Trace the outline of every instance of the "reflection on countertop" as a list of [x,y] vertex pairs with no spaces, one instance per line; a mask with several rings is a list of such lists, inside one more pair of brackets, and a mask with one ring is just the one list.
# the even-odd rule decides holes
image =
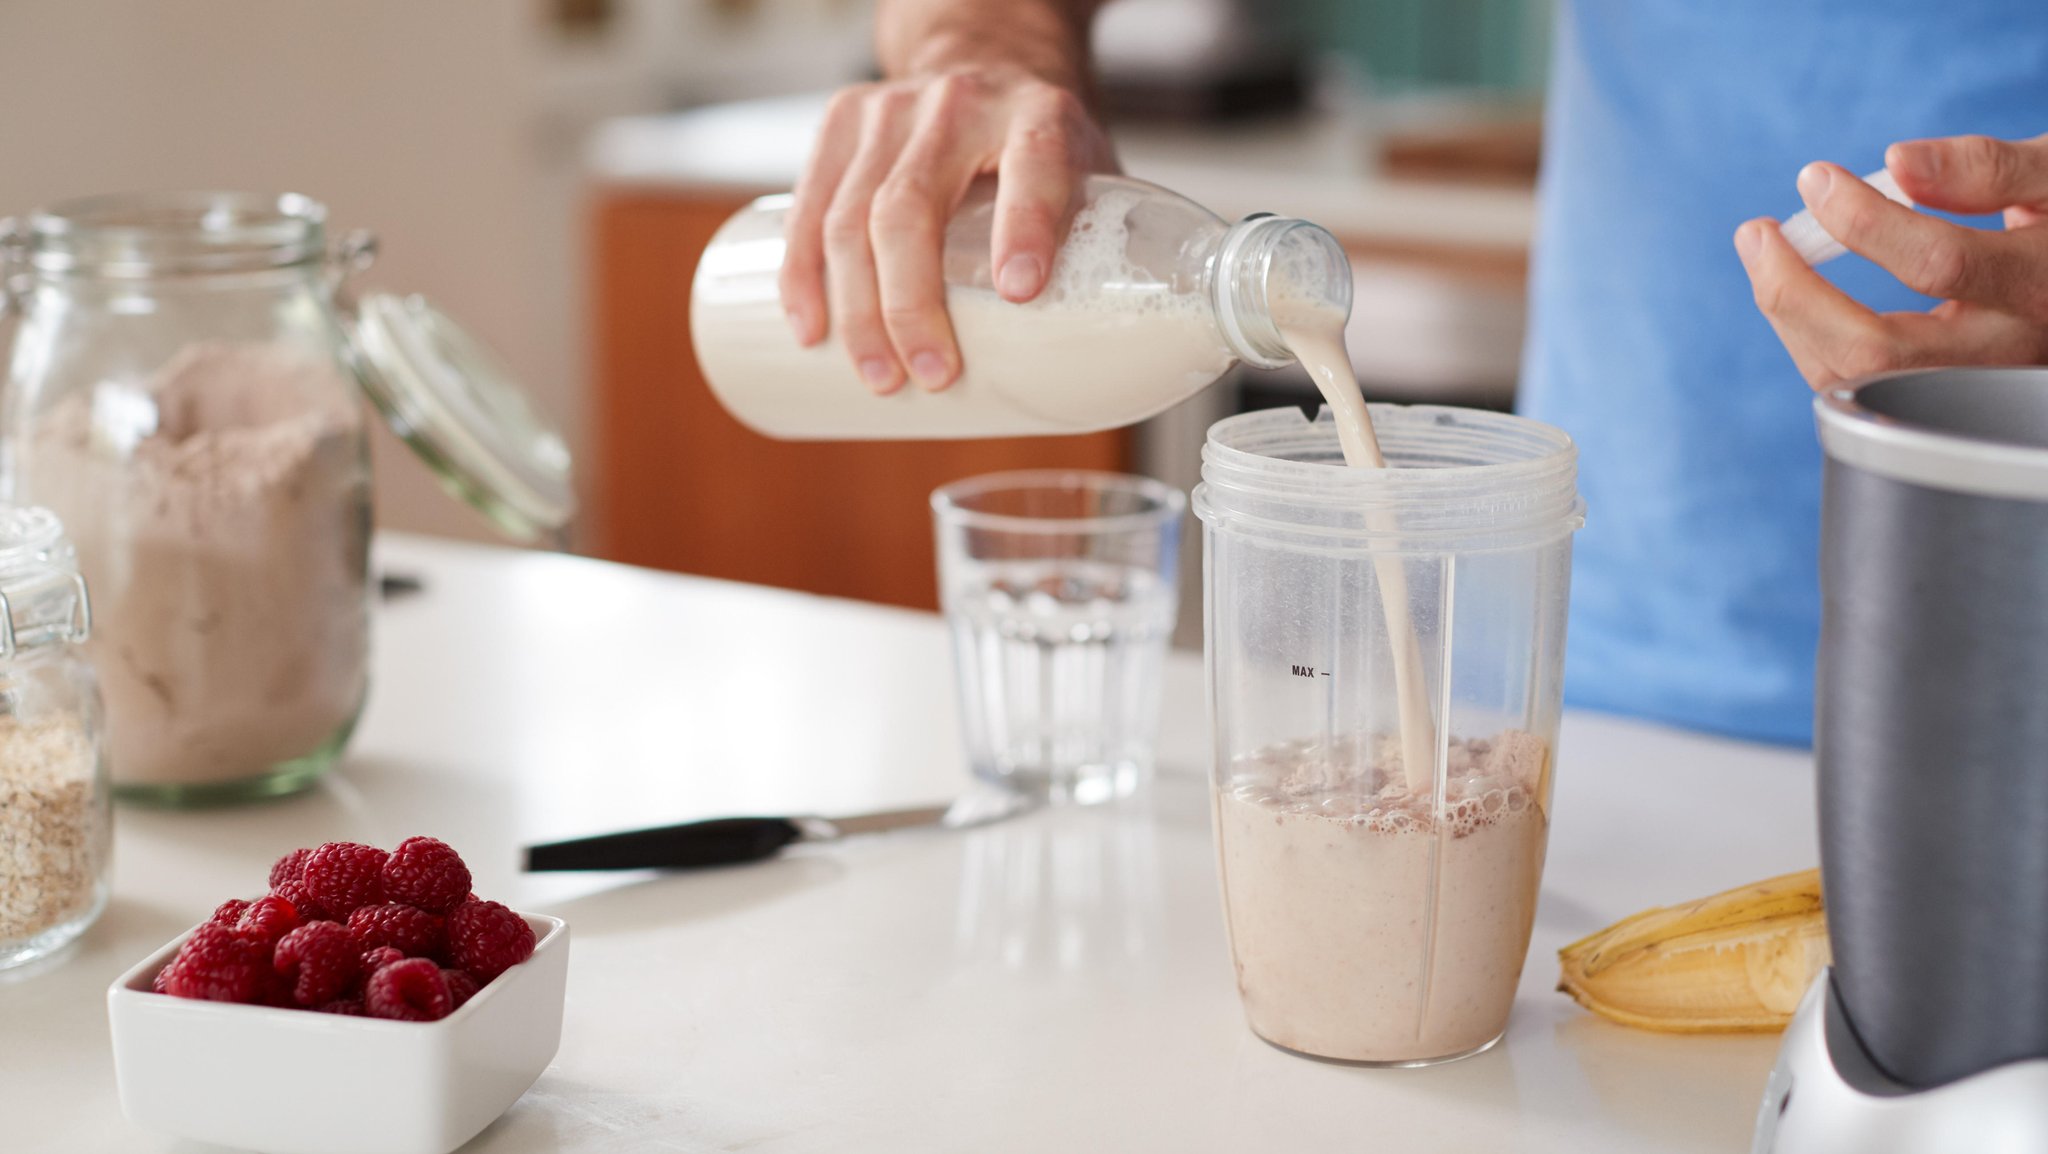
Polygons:
[[962,839],[954,940],[959,963],[1043,975],[1139,971],[1153,967],[1166,940],[1167,883],[1160,841],[1167,831],[1207,837],[1206,791],[1187,777],[1155,782],[1131,798],[1098,806],[1049,808],[975,831]]

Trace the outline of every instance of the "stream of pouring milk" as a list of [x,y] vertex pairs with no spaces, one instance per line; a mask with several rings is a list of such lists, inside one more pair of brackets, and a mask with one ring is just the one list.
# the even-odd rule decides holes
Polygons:
[[[1357,469],[1387,467],[1344,344],[1345,315],[1339,310],[1311,302],[1282,299],[1272,314],[1283,339],[1314,381],[1334,415],[1346,464]],[[1436,740],[1417,634],[1412,619],[1405,571],[1400,556],[1379,556],[1373,560],[1393,655],[1404,775],[1411,794],[1422,795],[1433,789]],[[1374,524],[1373,529],[1390,529],[1394,526]]]

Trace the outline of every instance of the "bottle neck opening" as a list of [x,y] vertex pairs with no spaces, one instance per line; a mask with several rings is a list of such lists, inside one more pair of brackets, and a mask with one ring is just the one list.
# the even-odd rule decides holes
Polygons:
[[1296,361],[1279,320],[1290,307],[1329,311],[1348,320],[1352,285],[1349,263],[1340,243],[1326,229],[1296,218],[1257,214],[1234,223],[1225,233],[1217,249],[1210,288],[1218,326],[1235,357],[1257,368],[1281,368]]

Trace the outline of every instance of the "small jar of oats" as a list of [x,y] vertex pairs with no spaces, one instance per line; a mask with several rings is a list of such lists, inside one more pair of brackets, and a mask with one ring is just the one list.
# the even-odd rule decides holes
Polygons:
[[111,818],[97,677],[79,649],[89,632],[90,610],[74,551],[57,517],[46,509],[0,506],[0,970],[50,955],[78,936],[98,917],[105,904]]

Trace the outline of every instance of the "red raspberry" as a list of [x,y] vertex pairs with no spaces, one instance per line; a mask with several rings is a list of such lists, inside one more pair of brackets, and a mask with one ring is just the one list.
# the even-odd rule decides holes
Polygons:
[[361,972],[366,975],[371,974],[386,965],[405,960],[406,956],[401,950],[388,946],[380,946],[363,952],[360,961]]
[[437,957],[444,940],[443,918],[399,902],[362,906],[349,916],[347,925],[360,950],[366,951],[382,946],[394,947],[410,957]]
[[473,899],[464,902],[447,916],[448,955],[456,966],[467,971],[481,983],[488,983],[504,971],[530,957],[536,944],[534,932],[524,918],[500,903]]
[[452,1009],[458,1009],[474,996],[479,991],[479,983],[464,970],[443,968],[440,973],[451,995]]
[[417,836],[405,839],[391,853],[383,866],[383,879],[388,900],[406,903],[434,913],[446,913],[465,900],[471,887],[471,872],[456,851],[438,839]]
[[361,954],[347,928],[333,921],[314,921],[293,929],[278,940],[273,957],[273,969],[283,985],[289,989],[293,1001],[302,1006],[315,1006],[338,999],[353,986],[360,975]]
[[430,959],[414,958],[384,966],[371,976],[366,984],[364,1004],[369,1016],[410,1021],[429,1021],[446,1017],[452,1010],[452,997],[439,968]]
[[301,925],[300,915],[292,903],[277,895],[268,895],[250,904],[233,927],[247,938],[272,945],[288,933]]
[[208,924],[220,925],[232,928],[239,922],[245,911],[249,909],[252,903],[241,899],[229,899],[216,908],[208,920]]
[[152,977],[152,989],[155,993],[164,994],[168,992],[167,987],[169,976],[171,972],[171,964],[167,963]]
[[268,875],[268,884],[273,891],[288,880],[302,879],[305,862],[312,852],[311,848],[302,847],[291,851],[278,859],[273,864]]
[[165,972],[162,992],[184,998],[230,1002],[257,1003],[268,1001],[274,985],[268,947],[229,928],[208,924],[194,931]]
[[271,892],[292,902],[307,921],[328,919],[328,913],[311,897],[304,880],[305,863],[314,851],[310,848],[299,848],[281,857],[270,869],[269,886]]
[[304,865],[303,878],[306,889],[313,902],[334,919],[345,918],[362,906],[384,901],[382,870],[387,855],[380,849],[358,843],[324,843],[312,851]]
[[364,1004],[360,996],[333,1000],[312,1008],[317,1012],[349,1016],[367,1016]]

